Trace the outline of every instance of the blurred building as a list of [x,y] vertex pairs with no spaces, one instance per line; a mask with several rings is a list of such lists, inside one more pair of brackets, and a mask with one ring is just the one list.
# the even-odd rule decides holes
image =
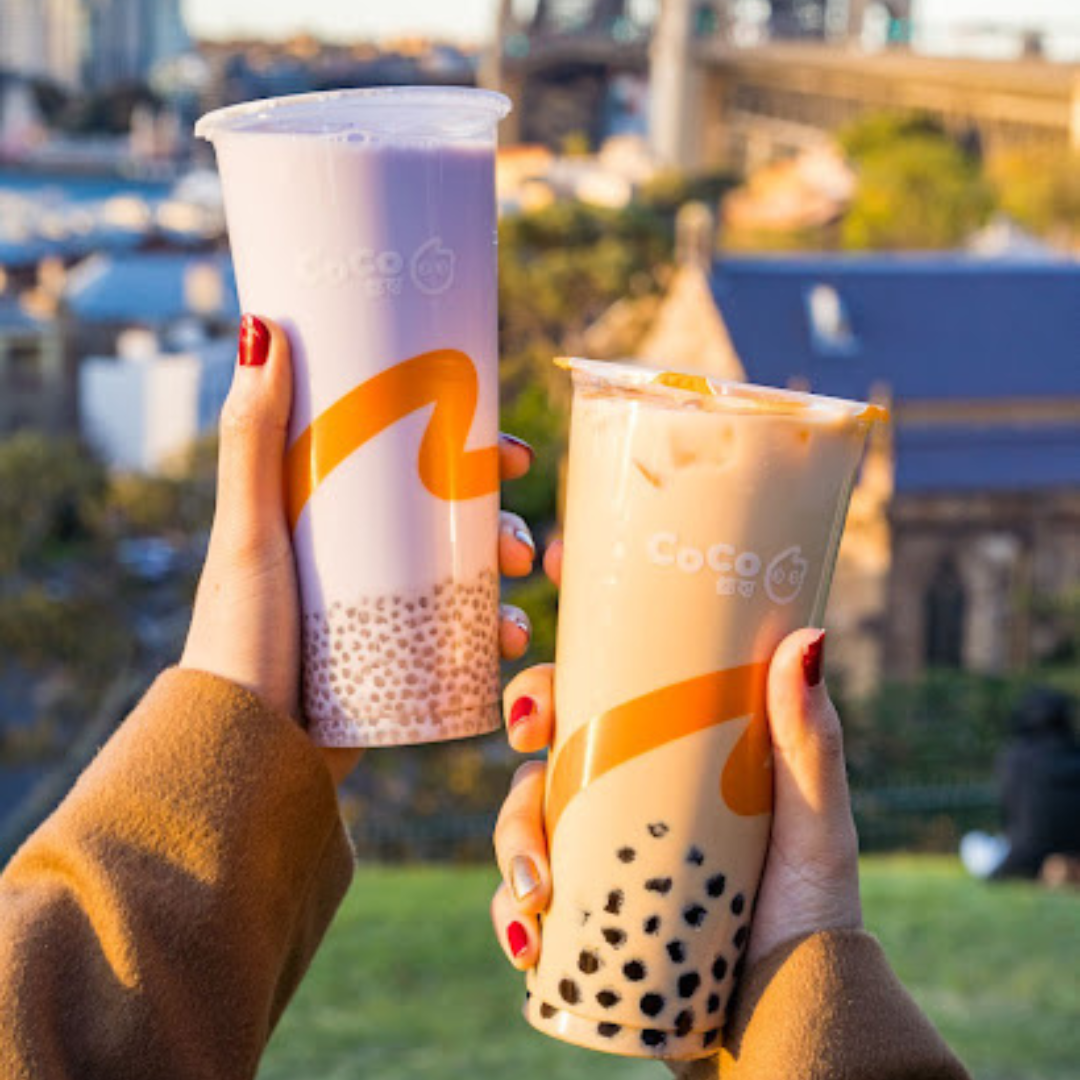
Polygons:
[[68,372],[60,329],[55,322],[37,318],[12,299],[0,295],[0,437],[23,428],[32,428],[57,434],[69,428],[74,410],[74,389]]
[[157,64],[187,51],[191,44],[183,20],[180,0],[0,0],[0,69],[29,76],[47,78],[67,86],[96,89],[126,82],[144,82]]
[[636,321],[618,304],[588,332],[584,346],[591,356],[630,356],[714,375],[850,398],[883,400],[893,409],[894,427],[872,447],[856,492],[834,584],[829,620],[839,645],[833,652],[849,692],[861,695],[885,676],[910,678],[935,665],[999,674],[1052,658],[1064,641],[1053,617],[1043,617],[1055,599],[1080,587],[1080,365],[1077,360],[1080,266],[1069,262],[956,256],[803,256],[712,259],[712,226],[707,214],[696,226],[705,239],[681,236],[682,262],[666,297]]

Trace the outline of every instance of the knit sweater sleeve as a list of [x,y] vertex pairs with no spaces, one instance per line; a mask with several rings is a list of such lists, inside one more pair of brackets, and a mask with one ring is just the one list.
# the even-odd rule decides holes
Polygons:
[[270,710],[253,694],[211,675],[173,669],[161,676],[53,814],[23,846],[0,877],[0,1076],[41,1080],[241,1080],[254,1074],[270,1033],[309,963],[351,879],[352,859],[330,775],[297,722]]

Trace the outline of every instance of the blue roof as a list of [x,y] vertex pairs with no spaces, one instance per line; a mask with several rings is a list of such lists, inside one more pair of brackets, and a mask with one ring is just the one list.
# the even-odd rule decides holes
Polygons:
[[[1023,491],[1080,487],[1080,422],[967,424],[958,419],[943,425],[904,425],[902,405],[911,402],[999,401],[1080,399],[1080,263],[979,260],[956,256],[822,256],[726,258],[712,269],[712,290],[750,381],[782,387],[793,384],[838,397],[865,399],[878,386],[886,386],[901,409],[896,439],[896,491],[910,493]],[[808,301],[818,285],[839,301],[841,333],[830,343],[815,332]]]
[[[876,383],[888,383],[896,400],[943,400],[1080,396],[1080,263],[980,260],[956,256],[824,256],[721,260],[712,271],[712,289],[736,348],[752,381],[784,387],[793,379],[807,379],[815,392],[863,399]],[[852,333],[851,349],[831,355],[816,348],[807,306],[808,294],[817,285],[832,286],[844,306]]]
[[136,253],[130,254],[96,256],[81,264],[71,274],[66,299],[74,315],[83,321],[104,323],[125,322],[155,325],[168,322],[193,314],[185,293],[185,284],[189,271],[208,264],[222,275],[222,303],[218,310],[202,313],[223,318],[232,318],[240,314],[232,263],[228,256],[167,253]]

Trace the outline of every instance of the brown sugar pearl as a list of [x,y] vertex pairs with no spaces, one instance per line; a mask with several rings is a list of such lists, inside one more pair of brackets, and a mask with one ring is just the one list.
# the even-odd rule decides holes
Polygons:
[[642,981],[646,975],[646,968],[643,962],[639,960],[632,960],[623,965],[623,975],[630,981],[635,982]]
[[595,974],[601,966],[599,958],[596,953],[588,950],[583,950],[580,954],[578,960],[578,967],[581,972],[588,975]]
[[685,999],[691,997],[695,994],[701,983],[701,976],[696,972],[688,972],[679,977],[677,984],[679,996]]
[[627,941],[627,934],[623,930],[616,928],[608,927],[602,929],[602,935],[607,943],[612,947],[616,949],[620,948]]
[[612,1038],[619,1034],[622,1029],[621,1025],[605,1022],[600,1022],[597,1028],[599,1035],[606,1038]]
[[716,874],[708,879],[706,883],[706,891],[711,898],[719,898],[723,893],[726,886],[726,879],[724,874]]
[[579,1003],[580,999],[580,991],[577,985],[573,980],[567,979],[562,979],[559,984],[559,992],[561,997],[568,1003],[573,1005]]
[[642,996],[639,1003],[639,1007],[644,1014],[651,1018],[655,1018],[664,1010],[665,1004],[663,996],[654,992],[649,992]]
[[674,1023],[676,1035],[684,1037],[690,1033],[693,1027],[694,1017],[692,1010],[687,1009],[679,1013],[676,1017]]
[[596,1000],[603,1008],[608,1009],[613,1007],[621,1001],[621,996],[615,991],[609,989],[599,992],[596,996]]
[[625,899],[625,895],[622,890],[612,890],[608,895],[607,903],[605,905],[604,910],[611,914],[619,915]]

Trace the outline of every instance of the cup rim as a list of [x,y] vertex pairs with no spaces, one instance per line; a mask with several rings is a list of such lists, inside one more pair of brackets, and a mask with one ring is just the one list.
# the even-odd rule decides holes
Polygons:
[[[347,88],[250,100],[207,113],[195,123],[195,137],[211,142],[222,136],[283,135],[305,137],[326,137],[327,130],[311,124],[311,118],[335,109],[345,111],[351,106],[364,106],[368,110],[381,104],[405,104],[426,109],[451,105],[460,112],[470,114],[472,125],[442,135],[436,131],[423,137],[432,140],[477,137],[506,117],[513,107],[510,99],[497,91],[457,86],[397,86],[391,87]],[[290,112],[295,119],[295,126],[281,123],[289,120]],[[388,141],[393,141],[394,135],[382,136]]]
[[748,415],[754,414],[825,420],[845,419],[873,426],[890,422],[889,410],[883,405],[754,384],[718,379],[703,373],[649,365],[632,360],[594,360],[578,357],[560,357],[555,360],[556,365],[572,374],[575,386],[605,386],[615,391],[685,403],[696,399],[701,406]]

